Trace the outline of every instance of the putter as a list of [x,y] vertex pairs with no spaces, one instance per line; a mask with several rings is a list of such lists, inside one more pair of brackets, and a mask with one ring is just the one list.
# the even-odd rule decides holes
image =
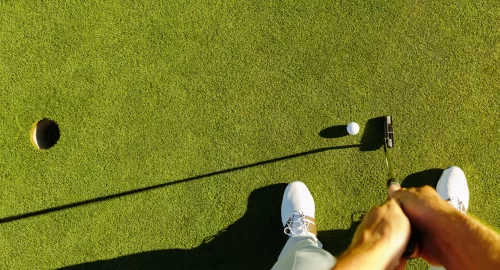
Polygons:
[[394,136],[393,125],[392,116],[385,116],[384,129],[385,136],[384,141],[384,148],[386,160],[386,164],[388,168],[388,174],[387,187],[394,184],[399,184],[394,175],[392,161],[389,154],[389,148],[393,148],[394,146]]
[[[385,135],[384,140],[384,148],[388,173],[387,188],[393,185],[401,185],[396,179],[393,170],[393,166],[391,158],[390,159],[389,149],[394,147],[394,138],[393,121],[392,116],[385,116],[384,127],[384,131]],[[418,247],[418,237],[416,231],[412,225],[410,239],[406,248],[403,254],[403,257],[410,259],[415,257]]]

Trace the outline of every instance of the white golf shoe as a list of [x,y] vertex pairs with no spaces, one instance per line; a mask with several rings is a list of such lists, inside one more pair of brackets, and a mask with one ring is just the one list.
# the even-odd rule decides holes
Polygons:
[[286,188],[283,197],[281,209],[282,225],[283,223],[285,235],[286,234],[291,237],[317,235],[317,231],[314,217],[315,215],[315,205],[314,200],[309,190],[305,184],[299,181],[290,183]]
[[461,212],[466,213],[469,205],[469,192],[466,178],[464,173],[459,167],[453,166],[446,169],[442,174],[436,186],[436,190],[442,199],[447,200],[450,204]]

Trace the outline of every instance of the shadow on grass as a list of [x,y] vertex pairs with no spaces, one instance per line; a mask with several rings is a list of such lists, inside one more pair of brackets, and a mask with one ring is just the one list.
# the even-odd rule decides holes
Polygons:
[[351,242],[353,236],[365,213],[366,212],[356,212],[351,215],[351,224],[349,228],[344,230],[338,230],[318,231],[318,239],[324,244],[323,248],[329,252],[337,258],[347,249]]
[[[286,242],[287,238],[283,231],[280,215],[282,196],[287,184],[276,184],[254,190],[248,198],[247,210],[243,217],[216,235],[205,239],[199,246],[188,250],[176,249],[151,251],[128,255],[108,260],[95,261],[67,267],[61,269],[269,269],[273,266]],[[343,230],[320,231],[318,236],[324,245],[324,248],[333,254],[338,255],[346,249],[350,242],[359,221],[355,221],[349,229]]]
[[[373,151],[381,148],[384,142],[383,138],[384,134],[383,125],[384,117],[378,117],[367,120],[360,144],[341,146],[326,147],[273,159],[223,170],[183,179],[128,191],[68,204],[17,215],[6,217],[0,219],[0,224],[37,216],[55,212],[89,204],[99,202],[152,190],[176,184],[202,179],[208,177],[250,168],[276,162],[308,155],[334,150],[352,148],[358,148],[362,151]],[[338,125],[323,129],[319,134],[322,138],[337,138],[347,134],[346,125]]]
[[[285,243],[287,238],[283,233],[280,217],[281,200],[287,184],[276,184],[254,190],[249,196],[247,210],[243,217],[216,235],[205,239],[199,246],[188,250],[177,249],[165,250],[157,250],[128,255],[108,260],[95,261],[62,268],[71,270],[76,269],[207,269],[270,269],[276,261]],[[323,244],[325,250],[337,257],[347,249],[358,226],[365,212],[356,212],[351,215],[351,225],[348,229],[319,231],[318,238]],[[443,169],[430,169],[420,172],[414,173],[405,178],[403,182],[403,187],[417,187],[427,185],[435,187]],[[322,224],[318,224],[320,229]]]
[[353,148],[361,147],[359,145],[348,145],[344,146],[337,146],[320,148],[313,150],[281,157],[251,164],[241,166],[192,177],[180,180],[170,182],[137,189],[123,192],[87,200],[68,204],[46,209],[3,218],[0,219],[0,224],[37,216],[54,212],[68,209],[93,203],[100,202],[112,199],[157,189],[172,185],[201,179],[213,176],[259,166],[267,164],[281,161],[304,156],[334,150]]
[[404,179],[402,183],[402,187],[406,188],[415,187],[421,187],[427,185],[436,188],[437,183],[441,175],[444,170],[442,169],[432,168],[434,169],[423,170],[425,171],[418,172],[411,174]]
[[347,125],[337,125],[335,126],[329,127],[324,129],[320,131],[319,136],[323,138],[338,138],[343,137],[348,135],[347,129]]
[[[275,263],[280,252],[286,242],[286,237],[283,233],[280,216],[280,207],[282,197],[286,184],[278,184],[258,189],[252,192],[249,197],[247,211],[242,218],[217,234],[204,240],[198,247],[188,250],[176,249],[151,251],[128,255],[112,259],[85,263],[64,268],[65,269],[149,269],[154,268],[173,269],[269,269]],[[370,119],[366,124],[360,144],[343,146],[326,147],[246,165],[152,186],[128,191],[83,201],[0,219],[0,224],[63,210],[156,189],[172,185],[201,179],[298,157],[339,149],[358,148],[362,151],[375,151],[383,146],[383,117]],[[361,215],[353,214],[350,228],[343,230],[337,230],[319,231],[318,237],[323,244],[325,250],[338,257],[349,245],[353,235],[361,219]],[[347,134],[345,125],[326,128],[319,133],[322,138],[337,138]]]
[[[366,122],[361,139],[360,146],[360,151],[374,151],[380,149],[384,144],[384,116],[370,119]],[[328,127],[320,131],[319,136],[323,138],[338,138],[343,137],[348,135],[347,129],[347,125],[337,125]]]
[[380,149],[384,144],[384,117],[377,117],[368,120],[365,126],[361,140],[361,144],[360,149],[362,151],[374,151]]

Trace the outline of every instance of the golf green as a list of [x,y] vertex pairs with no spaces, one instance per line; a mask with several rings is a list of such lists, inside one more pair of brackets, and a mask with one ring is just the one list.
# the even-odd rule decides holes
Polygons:
[[[0,269],[32,269],[75,268],[270,269],[286,241],[279,212],[285,184],[297,180],[305,182],[315,198],[319,237],[328,251],[337,256],[348,246],[362,214],[385,200],[386,167],[383,150],[379,145],[377,116],[393,115],[396,146],[391,151],[396,176],[405,186],[434,185],[442,170],[452,165],[460,166],[467,176],[471,196],[469,213],[499,230],[500,166],[500,1],[316,1],[152,1],[5,1],[0,1],[0,227]],[[45,118],[54,120],[59,126],[59,141],[49,150],[37,150],[30,142],[32,125]],[[360,135],[340,137],[343,126],[354,121],[360,124]],[[424,269],[428,266],[422,260],[412,260],[407,269]]]

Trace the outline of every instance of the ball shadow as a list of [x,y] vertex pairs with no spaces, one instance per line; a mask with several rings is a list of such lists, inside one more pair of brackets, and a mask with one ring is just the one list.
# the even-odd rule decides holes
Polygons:
[[[363,133],[359,147],[361,151],[374,151],[380,149],[384,144],[384,124],[385,116],[369,119],[366,124],[364,128]],[[338,138],[343,137],[348,135],[347,129],[347,125],[336,125],[324,129],[320,131],[319,136],[323,138]]]
[[320,131],[319,136],[323,138],[338,138],[343,137],[348,135],[347,129],[347,125],[337,125],[335,126],[329,127],[324,129]]

